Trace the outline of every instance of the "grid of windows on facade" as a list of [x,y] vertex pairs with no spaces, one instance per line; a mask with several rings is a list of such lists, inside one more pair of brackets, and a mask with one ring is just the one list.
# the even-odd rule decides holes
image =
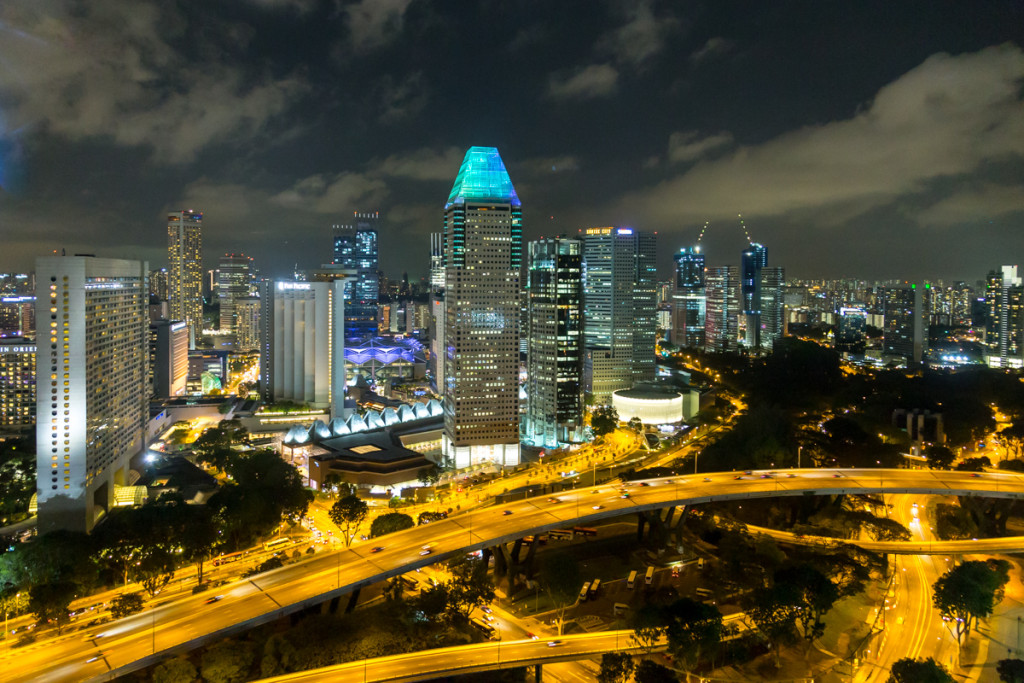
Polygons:
[[170,310],[170,319],[186,321],[196,336],[201,332],[202,325],[203,287],[202,254],[202,212],[188,210],[168,214],[168,298]]
[[355,225],[334,225],[333,264],[341,269],[355,271],[354,276],[345,282],[344,291],[345,336],[350,339],[362,339],[376,336],[379,329],[378,325],[377,308],[380,297],[379,255],[378,248],[378,213],[354,213]]
[[36,406],[36,345],[24,339],[0,340],[0,428],[16,428],[28,427],[35,424]]
[[[70,490],[71,473],[70,422],[70,320],[69,312],[70,300],[69,278],[65,275],[58,284],[58,277],[51,277],[49,286],[50,398],[50,438],[51,461],[49,481],[51,490],[57,490],[59,486]],[[41,489],[45,484],[44,475],[41,470],[38,474],[40,480],[37,485]],[[37,415],[38,420],[45,419]]]

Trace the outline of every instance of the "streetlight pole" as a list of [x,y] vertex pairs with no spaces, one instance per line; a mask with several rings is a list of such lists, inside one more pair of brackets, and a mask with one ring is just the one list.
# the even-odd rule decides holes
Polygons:
[[802,445],[798,445],[798,469],[802,468],[801,464],[802,456]]

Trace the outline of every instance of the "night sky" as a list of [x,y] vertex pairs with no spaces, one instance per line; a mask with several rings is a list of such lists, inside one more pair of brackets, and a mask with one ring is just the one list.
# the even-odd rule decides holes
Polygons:
[[253,256],[264,275],[283,275],[330,260],[331,224],[348,222],[354,210],[382,212],[381,267],[391,276],[423,277],[428,266],[429,232],[440,230],[443,206],[467,146],[498,146],[521,200],[527,239],[598,225],[629,225],[658,232],[661,275],[667,278],[672,251],[695,242],[705,221],[711,221],[703,240],[709,265],[736,264],[746,240],[737,215],[789,277],[940,278],[975,281],[996,265],[1020,262],[1024,249],[1024,1],[969,0],[962,2],[674,2],[366,0],[354,3],[306,0],[89,0],[1,0],[0,10],[0,271],[30,270],[35,257],[58,250],[147,259],[152,267],[166,266],[166,210],[202,209],[207,267],[228,250]]

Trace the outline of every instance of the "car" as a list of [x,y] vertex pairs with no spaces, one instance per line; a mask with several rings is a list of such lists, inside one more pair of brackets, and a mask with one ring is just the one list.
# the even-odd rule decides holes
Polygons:
[[492,608],[486,605],[480,608],[480,610],[487,614],[491,614],[493,610],[492,609]]
[[547,497],[547,502],[552,503],[556,503],[560,502],[560,499],[555,497],[549,497],[548,499]]
[[710,482],[713,480],[709,477],[704,477],[703,480],[705,482]]
[[556,647],[560,645],[561,645],[562,641],[560,640],[552,640],[547,643],[548,648],[549,647]]
[[972,478],[978,478],[982,475],[981,474],[977,472],[973,472],[971,475]]
[[842,475],[839,473],[834,473],[833,476],[833,478],[842,478]]
[[384,550],[384,547],[380,546],[378,546],[371,549],[371,553],[378,553]]
[[793,473],[788,473],[787,476],[787,478],[796,478],[794,477],[798,476]]
[[86,660],[86,664],[95,662],[105,657],[106,656],[104,652],[98,652],[92,657]]
[[752,470],[746,470],[745,469],[744,474],[748,475],[752,475],[753,474]]
[[514,514],[512,510],[507,510],[507,509],[502,512],[502,513],[505,517],[506,516]]
[[215,596],[211,597],[204,601],[204,604],[210,604],[218,602],[224,598],[224,596],[222,595],[217,595],[219,596]]
[[639,486],[643,487],[647,487],[651,485],[647,482],[640,482]]
[[740,475],[736,475],[732,478],[735,480],[742,480],[744,476]]
[[603,509],[603,506],[601,505],[595,505],[591,507],[593,508],[591,509],[598,510]]
[[628,499],[630,498],[630,494],[627,492],[625,492],[621,494],[620,498],[623,499]]
[[422,556],[426,556],[431,554],[433,551],[429,548],[425,548],[420,551],[419,555]]
[[531,632],[527,632],[526,635],[527,639],[538,640],[539,638],[540,637],[536,635]]
[[759,476],[763,479],[767,479],[772,478],[772,475],[769,473],[764,473]]

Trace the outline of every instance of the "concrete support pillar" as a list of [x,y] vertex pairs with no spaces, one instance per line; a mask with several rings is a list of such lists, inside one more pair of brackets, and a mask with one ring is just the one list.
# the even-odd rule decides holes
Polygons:
[[349,599],[345,609],[345,614],[349,614],[352,613],[357,605],[360,594],[361,589],[357,588],[349,595]]

